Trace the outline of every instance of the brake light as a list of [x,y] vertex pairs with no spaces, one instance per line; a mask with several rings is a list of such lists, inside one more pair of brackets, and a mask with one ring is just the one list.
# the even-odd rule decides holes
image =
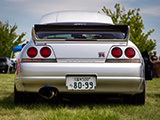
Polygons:
[[27,50],[27,55],[31,58],[35,57],[37,54],[37,49],[34,47],[32,47]]
[[40,51],[41,56],[45,58],[50,56],[51,55],[51,51],[50,48],[46,47],[43,47]]
[[20,59],[18,59],[17,64],[17,68],[16,73],[17,75],[20,71]]
[[135,55],[135,50],[133,48],[129,47],[125,50],[125,53],[126,57],[131,58],[133,58]]
[[112,49],[112,53],[111,51],[113,57],[118,58],[122,56],[122,50],[118,47],[116,47]]

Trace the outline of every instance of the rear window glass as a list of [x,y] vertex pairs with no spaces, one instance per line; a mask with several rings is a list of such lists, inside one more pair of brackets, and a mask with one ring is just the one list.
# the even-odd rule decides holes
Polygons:
[[106,31],[108,32],[102,31],[89,31],[91,32],[85,31],[46,31],[42,32],[44,31],[38,31],[40,32],[36,32],[37,37],[40,39],[123,39],[125,38],[125,34],[122,32],[110,32]]

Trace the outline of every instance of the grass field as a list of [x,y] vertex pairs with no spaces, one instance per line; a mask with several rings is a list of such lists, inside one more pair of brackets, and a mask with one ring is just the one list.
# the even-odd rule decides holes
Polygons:
[[60,103],[56,104],[52,102],[47,102],[39,103],[41,102],[31,104],[21,105],[15,106],[13,102],[13,93],[14,75],[12,74],[6,75],[8,74],[0,74],[0,120],[160,120],[160,78],[155,78],[151,81],[148,81],[146,87],[146,104],[142,106],[138,105],[132,105],[122,104],[121,102],[111,103],[100,103],[102,104],[95,103],[91,103],[89,104],[83,103],[76,105],[77,104],[72,104]]

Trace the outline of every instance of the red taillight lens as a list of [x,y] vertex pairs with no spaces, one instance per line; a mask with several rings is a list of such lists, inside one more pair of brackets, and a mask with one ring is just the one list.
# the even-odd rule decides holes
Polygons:
[[34,47],[32,47],[27,50],[27,55],[31,58],[35,57],[37,54],[37,49]]
[[50,56],[51,55],[51,51],[50,48],[46,47],[43,47],[40,51],[41,56],[45,58]]
[[17,69],[16,67],[17,71],[16,73],[17,75],[20,71],[20,59],[18,59],[17,64]]
[[122,56],[122,50],[118,47],[116,47],[112,49],[112,56],[116,58],[118,58]]
[[126,49],[125,52],[126,57],[131,58],[133,58],[135,55],[135,50],[132,48],[130,47]]

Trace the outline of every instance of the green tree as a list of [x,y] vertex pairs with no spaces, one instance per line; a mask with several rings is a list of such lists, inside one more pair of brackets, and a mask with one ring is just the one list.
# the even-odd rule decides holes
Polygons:
[[19,35],[15,34],[17,33],[15,32],[18,27],[16,24],[13,26],[9,25],[9,22],[7,21],[4,23],[0,21],[0,57],[10,57],[13,47],[14,47],[23,42],[25,41],[21,39],[25,36],[26,32],[25,34],[24,32]]
[[148,39],[148,38],[154,31],[154,29],[149,30],[147,33],[144,33],[144,29],[145,29],[142,18],[140,14],[140,8],[135,9],[127,11],[127,13],[124,7],[122,7],[121,9],[120,4],[115,4],[114,9],[115,7],[115,11],[110,11],[112,10],[108,9],[104,6],[102,9],[102,10],[104,13],[112,18],[114,24],[119,24],[126,25],[130,26],[130,40],[138,47],[141,52],[145,50],[147,50],[150,56],[152,54],[152,50],[154,50],[156,46],[156,40]]

